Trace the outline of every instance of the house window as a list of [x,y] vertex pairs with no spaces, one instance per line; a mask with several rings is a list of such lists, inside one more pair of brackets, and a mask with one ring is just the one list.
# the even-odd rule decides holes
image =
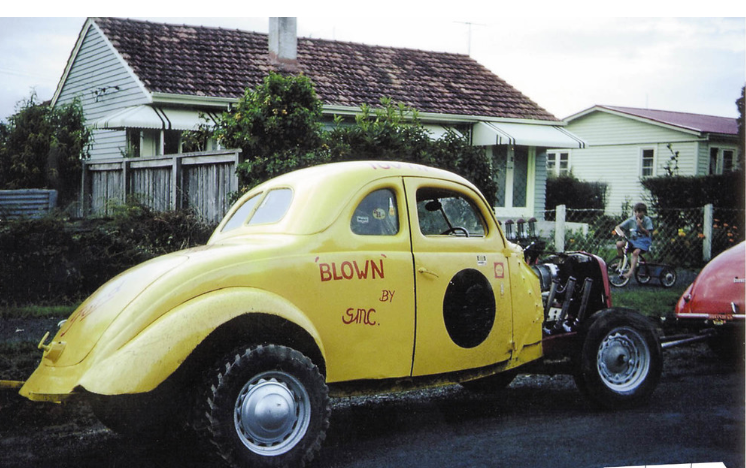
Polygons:
[[723,150],[723,157],[722,172],[724,173],[729,172],[733,170],[735,165],[734,162],[734,150]]
[[642,152],[641,177],[649,177],[654,176],[654,168],[655,154],[653,149],[643,149]]
[[725,149],[714,147],[710,147],[709,168],[709,174],[723,174],[734,170],[736,165],[735,151],[732,149]]
[[569,153],[551,153],[551,152],[547,154],[547,172],[549,176],[563,176],[568,175],[570,171],[569,158]]
[[500,212],[501,216],[525,216],[533,210],[537,158],[535,148],[522,146],[511,147],[503,145],[492,146],[493,178],[497,184],[496,201],[495,208],[501,208]]
[[181,136],[182,132],[177,130],[164,130],[164,149],[163,154],[176,154],[181,153]]
[[139,157],[140,155],[141,137],[139,129],[127,129],[126,131],[127,147],[125,153],[122,155],[125,157]]

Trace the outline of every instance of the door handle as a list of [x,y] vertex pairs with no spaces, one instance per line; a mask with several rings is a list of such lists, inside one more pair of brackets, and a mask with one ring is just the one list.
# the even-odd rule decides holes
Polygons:
[[418,270],[419,273],[431,275],[437,278],[439,278],[439,275],[431,271],[430,271],[423,267],[420,267]]

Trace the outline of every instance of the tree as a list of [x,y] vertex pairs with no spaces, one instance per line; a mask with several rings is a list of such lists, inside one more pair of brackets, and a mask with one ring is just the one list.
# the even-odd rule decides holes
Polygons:
[[32,92],[29,98],[19,103],[17,112],[8,118],[8,123],[0,123],[0,188],[7,189],[36,188],[50,188],[58,190],[58,201],[62,204],[74,201],[77,197],[81,172],[81,158],[87,158],[91,131],[85,126],[82,108],[77,100],[51,109],[47,104],[38,102],[36,94]]
[[472,146],[467,138],[450,129],[439,140],[433,140],[419,120],[417,111],[400,104],[396,104],[384,97],[381,101],[381,107],[371,111],[370,106],[362,106],[362,113],[356,116],[355,125],[345,125],[340,119],[336,119],[336,125],[327,136],[327,143],[332,161],[357,160],[389,160],[404,161],[432,166],[458,173],[469,180],[477,186],[490,204],[494,204],[496,199],[496,184],[492,176],[491,164],[483,148]]
[[272,177],[297,169],[325,162],[328,158],[323,149],[322,126],[320,122],[322,107],[310,79],[302,75],[286,77],[271,71],[262,84],[254,90],[247,89],[234,110],[224,113],[214,135],[224,147],[241,148],[246,159],[238,168],[242,192]]
[[313,84],[306,76],[285,76],[271,72],[255,90],[247,89],[234,110],[224,113],[216,129],[211,131],[204,127],[199,131],[186,134],[184,138],[199,148],[210,137],[215,138],[225,147],[240,147],[246,159],[238,168],[242,193],[266,180],[293,170],[332,161],[369,160],[393,160],[417,163],[447,169],[462,175],[477,185],[491,204],[495,202],[496,186],[493,180],[490,162],[483,148],[471,146],[469,140],[451,129],[440,140],[433,140],[418,118],[417,111],[383,98],[379,107],[374,110],[365,104],[353,124],[336,117],[334,128],[327,132],[322,129],[322,105],[315,92]]

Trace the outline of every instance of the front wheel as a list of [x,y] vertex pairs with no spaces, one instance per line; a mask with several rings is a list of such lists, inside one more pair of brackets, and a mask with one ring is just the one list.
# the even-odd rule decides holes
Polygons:
[[607,263],[607,271],[609,280],[612,286],[619,287],[623,287],[628,283],[630,279],[623,276],[623,274],[627,273],[629,269],[629,264],[625,256],[618,256],[608,262]]
[[648,320],[636,312],[624,310],[607,310],[598,313],[590,319],[582,346],[579,367],[574,377],[579,389],[596,404],[604,408],[619,409],[637,406],[646,402],[650,397],[657,386],[662,370],[662,353],[658,337]]
[[236,467],[269,467],[302,466],[314,458],[325,438],[331,412],[327,386],[318,368],[306,356],[295,350],[283,346],[267,345],[245,349],[226,356],[208,378],[208,397],[201,403],[205,432],[221,457]]

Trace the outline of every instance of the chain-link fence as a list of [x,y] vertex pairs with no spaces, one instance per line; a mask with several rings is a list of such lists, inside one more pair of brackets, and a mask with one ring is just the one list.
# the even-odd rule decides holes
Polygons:
[[[677,267],[701,267],[711,258],[730,247],[744,240],[744,210],[714,208],[710,205],[705,207],[689,209],[669,209],[650,214],[654,224],[653,245],[648,256],[648,261],[664,263]],[[545,251],[549,252],[561,250],[582,250],[597,254],[607,260],[616,256],[616,243],[619,239],[614,233],[614,228],[627,218],[619,216],[608,216],[601,210],[568,209],[558,208],[544,213],[544,219],[553,221],[541,223],[539,234],[547,243]],[[564,226],[563,235],[557,235],[557,226]]]

